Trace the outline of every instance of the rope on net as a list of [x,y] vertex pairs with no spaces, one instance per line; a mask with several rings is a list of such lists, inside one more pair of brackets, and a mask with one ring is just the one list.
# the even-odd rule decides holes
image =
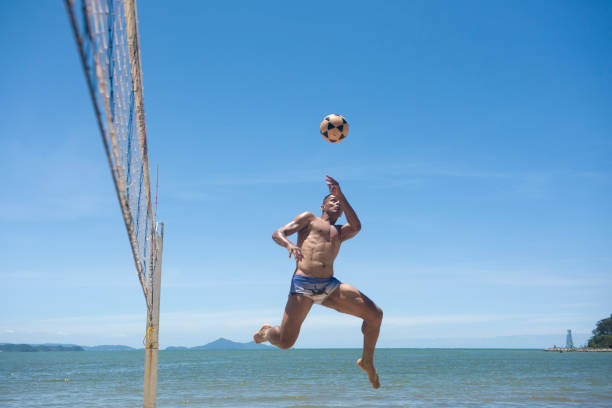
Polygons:
[[134,260],[150,316],[152,308],[152,277],[157,259],[157,231],[152,205],[145,122],[136,10],[134,0],[65,0],[78,47],[98,125],[102,138],[132,250]]

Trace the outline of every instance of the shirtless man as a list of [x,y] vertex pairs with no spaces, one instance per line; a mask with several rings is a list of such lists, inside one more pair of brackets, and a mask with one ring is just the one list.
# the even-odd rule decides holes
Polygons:
[[[355,236],[361,229],[360,221],[341,190],[337,181],[330,177],[325,176],[331,194],[326,196],[321,207],[322,215],[318,217],[308,211],[299,215],[291,222],[275,231],[272,237],[276,243],[286,248],[296,261],[296,269],[293,276],[289,295],[281,325],[272,327],[269,323],[264,325],[254,334],[254,342],[259,343],[267,341],[282,349],[289,349],[296,341],[302,324],[314,303],[322,305],[363,319],[362,330],[364,337],[362,357],[357,360],[357,365],[367,373],[370,382],[374,388],[380,388],[380,381],[374,365],[374,351],[382,320],[383,312],[375,303],[354,287],[346,283],[342,283],[334,277],[333,263],[339,251],[341,243]],[[345,212],[347,225],[335,225],[336,220]],[[297,246],[293,244],[287,237],[298,232]]]

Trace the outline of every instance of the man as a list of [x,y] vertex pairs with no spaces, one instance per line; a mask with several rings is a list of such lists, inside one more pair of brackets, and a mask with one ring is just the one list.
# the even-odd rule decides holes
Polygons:
[[[322,215],[318,217],[308,211],[297,216],[293,221],[274,232],[273,240],[289,250],[289,257],[293,256],[296,262],[296,269],[293,276],[289,295],[281,325],[272,327],[269,323],[264,325],[254,335],[254,342],[259,343],[267,341],[282,349],[289,349],[296,341],[302,324],[313,304],[316,303],[363,319],[362,330],[364,337],[362,357],[357,360],[357,365],[367,373],[370,382],[374,388],[380,388],[380,381],[374,365],[374,351],[379,332],[383,314],[381,309],[365,295],[349,284],[341,282],[334,277],[333,263],[339,251],[341,243],[355,236],[361,229],[360,221],[341,190],[337,181],[330,177],[325,176],[331,194],[326,196],[321,207]],[[344,211],[347,221],[347,225],[334,225]],[[298,232],[297,245],[293,244],[287,237]]]

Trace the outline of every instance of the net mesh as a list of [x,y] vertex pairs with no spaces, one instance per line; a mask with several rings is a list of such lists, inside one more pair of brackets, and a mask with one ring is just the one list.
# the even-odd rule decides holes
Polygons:
[[152,309],[153,275],[161,255],[157,250],[159,233],[152,207],[151,187],[149,171],[140,59],[136,9],[134,0],[65,0],[79,50],[94,108],[127,230],[139,278],[149,311]]

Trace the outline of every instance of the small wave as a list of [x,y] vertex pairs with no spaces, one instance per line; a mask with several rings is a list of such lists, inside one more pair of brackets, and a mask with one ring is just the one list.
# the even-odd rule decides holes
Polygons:
[[[262,402],[266,402],[289,401],[307,401],[310,399],[306,396],[298,395],[279,395],[275,396],[263,396],[243,397],[239,398],[240,401],[245,403],[248,405],[249,402],[255,403]],[[234,397],[230,399],[235,399]]]
[[68,378],[53,378],[51,379],[44,379],[40,380],[40,382],[47,383],[66,382],[70,382],[70,379]]
[[546,396],[532,396],[528,399],[538,401],[548,401],[565,402],[569,402],[580,403],[584,401],[572,399],[564,397]]

